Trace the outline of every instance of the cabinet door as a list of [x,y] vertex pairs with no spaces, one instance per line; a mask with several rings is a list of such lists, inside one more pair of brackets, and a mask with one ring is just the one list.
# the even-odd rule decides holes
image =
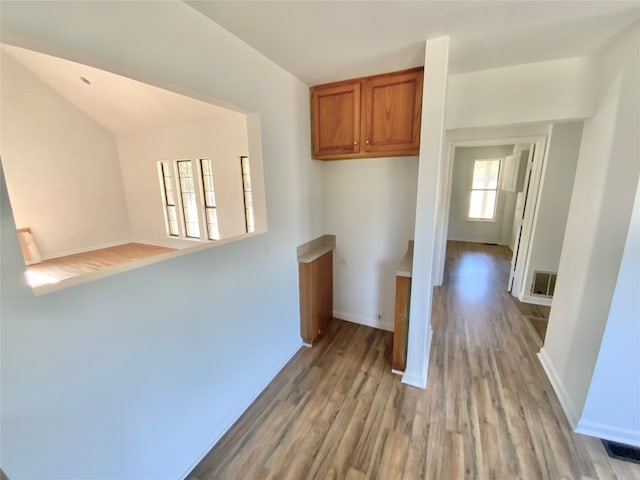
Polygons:
[[371,77],[366,80],[363,93],[364,111],[364,148],[366,152],[404,155],[411,154],[417,155],[419,150],[423,72],[421,68],[413,70]]
[[329,158],[353,154],[357,154],[360,150],[360,81],[341,83],[315,87],[311,87],[312,128],[313,158]]

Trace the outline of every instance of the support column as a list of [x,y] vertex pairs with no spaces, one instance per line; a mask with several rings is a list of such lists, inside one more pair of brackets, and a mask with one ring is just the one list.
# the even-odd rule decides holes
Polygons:
[[426,41],[423,94],[421,133],[414,243],[414,248],[407,362],[403,383],[425,389],[427,384],[427,373],[432,332],[431,325],[431,312],[432,304],[434,251],[436,227],[436,214],[439,172],[441,166],[444,137],[444,121],[446,101],[449,55],[449,36],[444,36]]

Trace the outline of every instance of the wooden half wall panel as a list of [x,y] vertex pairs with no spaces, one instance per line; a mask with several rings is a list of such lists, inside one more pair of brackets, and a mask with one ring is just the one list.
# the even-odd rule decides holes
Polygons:
[[42,260],[38,249],[32,234],[30,228],[22,228],[17,230],[19,242],[26,265],[31,265],[41,263]]
[[301,337],[305,344],[312,345],[316,339],[326,331],[329,322],[333,315],[333,252],[330,251],[309,263],[299,263],[300,312],[301,318]]

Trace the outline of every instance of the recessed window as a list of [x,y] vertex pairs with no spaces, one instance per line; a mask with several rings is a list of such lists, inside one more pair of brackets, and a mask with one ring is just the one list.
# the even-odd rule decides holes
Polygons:
[[483,220],[488,221],[495,220],[497,192],[500,167],[500,159],[493,160],[475,160],[474,162],[472,186],[471,187],[468,218],[472,220]]
[[249,160],[248,156],[241,156],[241,166],[245,212],[246,233],[251,233],[255,231],[254,213],[251,180],[251,176]]
[[220,238],[217,214],[214,185],[213,170],[211,159],[200,159],[200,165],[203,188],[203,193],[205,216],[207,228],[207,235],[209,240],[219,240]]
[[166,222],[167,234],[171,236],[179,236],[178,224],[175,195],[169,162],[159,162],[159,171],[161,178],[161,183],[163,198],[165,206],[165,220]]
[[181,195],[184,224],[186,237],[200,239],[200,233],[195,185],[193,174],[192,162],[188,160],[177,161],[179,182]]

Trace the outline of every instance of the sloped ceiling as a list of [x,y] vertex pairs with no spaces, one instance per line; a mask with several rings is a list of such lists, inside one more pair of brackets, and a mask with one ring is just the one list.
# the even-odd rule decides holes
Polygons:
[[594,54],[640,17],[640,2],[634,1],[387,1],[208,1],[186,0],[188,4],[208,17],[309,85],[418,66],[424,64],[424,40],[442,35],[451,35],[450,65],[451,74],[515,64]]
[[[9,45],[2,44],[2,50],[75,106],[114,134],[124,134],[144,130],[156,129],[179,124],[200,121],[224,115],[241,115],[227,109],[102,70],[56,57]],[[85,84],[80,77],[88,79],[92,84]]]

